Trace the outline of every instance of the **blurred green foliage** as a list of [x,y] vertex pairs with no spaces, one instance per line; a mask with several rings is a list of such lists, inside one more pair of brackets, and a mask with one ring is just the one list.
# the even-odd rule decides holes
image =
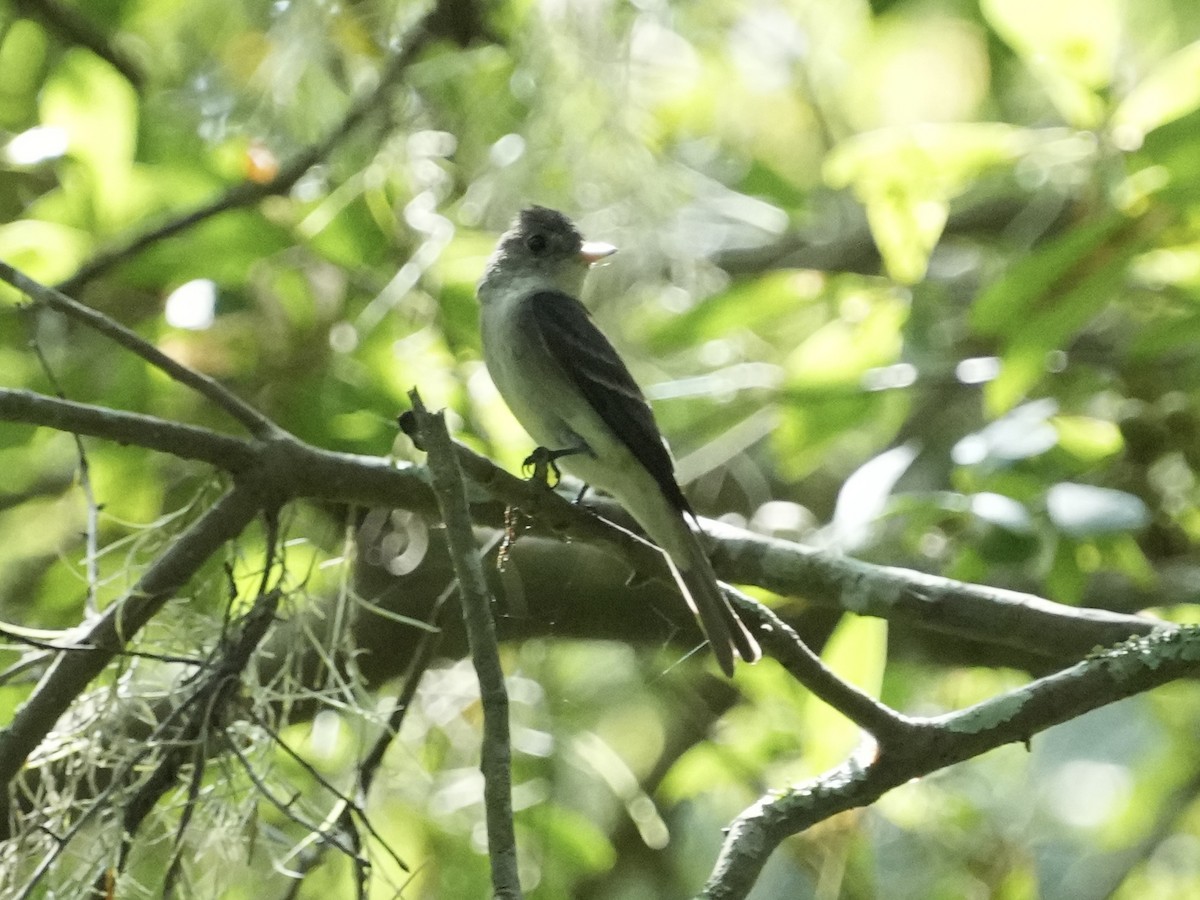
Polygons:
[[[329,449],[417,458],[393,422],[415,384],[430,406],[449,406],[463,438],[513,468],[530,448],[481,369],[472,289],[497,229],[529,201],[562,208],[623,252],[593,276],[589,303],[652,397],[700,511],[875,560],[1033,592],[1058,601],[1195,619],[1200,504],[1200,7],[1188,0],[924,2],[598,3],[545,0],[488,11],[496,41],[430,49],[370,116],[284,194],[215,216],[126,257],[73,292],[182,361],[223,381],[298,436]],[[69,278],[89,259],[246,181],[259,183],[338,124],[424,10],[389,0],[174,3],[128,0],[70,5],[137,80],[67,34],[40,0],[9,0],[0,14],[0,258],[49,283]],[[770,662],[738,674],[739,696],[711,706],[718,691],[671,657],[598,642],[532,641],[505,648],[513,683],[518,825],[529,896],[620,899],[686,897],[705,881],[726,822],[767,788],[784,789],[844,756],[855,738]],[[1181,685],[1116,706],[906,788],[789,841],[764,872],[754,897],[1006,898],[1181,897],[1200,893],[1196,691]],[[476,767],[479,713],[470,667],[448,661],[429,675],[368,806],[377,829],[415,869],[411,877],[377,853],[371,896],[472,897],[488,892]],[[7,423],[0,428],[0,619],[65,628],[83,618],[86,510],[71,436]],[[0,308],[0,383],[223,429],[233,426],[205,403],[77,325],[28,309],[6,288]],[[209,473],[168,457],[87,440],[90,486],[100,507],[97,603],[110,602],[211,494]],[[975,648],[847,618],[830,644],[830,662],[898,708],[918,715],[961,707],[1021,681],[1017,668],[966,665]],[[186,867],[193,896],[283,897],[295,828],[231,765],[203,787],[214,799]],[[344,516],[307,509],[285,523],[294,612],[345,594],[349,574]],[[342,698],[287,727],[283,736],[318,770],[341,786],[378,723]],[[181,652],[211,645],[229,590],[217,562],[190,599],[199,619],[155,637]],[[170,808],[137,855],[123,897],[155,889],[174,834]],[[298,896],[353,896],[351,866],[330,852]],[[234,586],[252,591],[262,546],[250,535],[227,558]],[[254,757],[278,781],[311,785],[311,773],[277,750]],[[8,714],[30,689],[20,681],[0,686],[0,710]],[[87,866],[76,857],[54,877],[65,891]]]

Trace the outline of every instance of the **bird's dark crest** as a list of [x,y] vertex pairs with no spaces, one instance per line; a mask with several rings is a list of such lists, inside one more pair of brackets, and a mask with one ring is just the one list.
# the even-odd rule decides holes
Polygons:
[[515,225],[526,231],[531,231],[538,228],[552,232],[568,234],[582,242],[582,236],[569,218],[559,211],[547,207],[532,205],[522,210],[518,215]]

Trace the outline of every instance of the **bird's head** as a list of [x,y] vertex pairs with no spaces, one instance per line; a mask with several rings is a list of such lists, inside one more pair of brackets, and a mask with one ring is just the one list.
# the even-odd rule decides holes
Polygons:
[[558,211],[538,206],[532,206],[521,211],[500,241],[488,264],[480,284],[481,294],[505,285],[528,282],[531,289],[555,289],[577,297],[588,269],[592,264],[615,253],[617,248],[611,244],[585,241],[570,219]]

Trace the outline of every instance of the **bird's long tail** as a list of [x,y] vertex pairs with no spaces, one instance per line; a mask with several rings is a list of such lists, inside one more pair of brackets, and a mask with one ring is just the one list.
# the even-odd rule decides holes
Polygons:
[[756,662],[761,656],[761,650],[758,643],[721,590],[714,572],[698,536],[680,516],[673,540],[662,542],[672,569],[682,593],[700,622],[720,666],[727,676],[733,675],[734,653],[747,662]]

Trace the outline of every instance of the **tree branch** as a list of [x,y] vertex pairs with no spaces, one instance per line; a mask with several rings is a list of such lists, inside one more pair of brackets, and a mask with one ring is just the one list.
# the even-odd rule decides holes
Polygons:
[[733,900],[747,896],[767,859],[782,840],[840,812],[868,805],[895,787],[1011,742],[1028,742],[1033,735],[1092,710],[1178,679],[1200,675],[1200,627],[1185,627],[1131,640],[1064,670],[961,711],[932,718],[910,720],[921,727],[901,743],[881,746],[878,756],[864,765],[854,758],[807,784],[762,798],[733,821],[714,871],[700,896],[709,900]]
[[202,461],[234,474],[244,471],[257,461],[258,452],[253,444],[243,439],[219,434],[208,429],[177,423],[151,416],[55,398],[25,390],[0,388],[0,420],[43,426],[71,433],[99,437],[125,445],[131,444],[171,454],[179,458]]
[[[1080,658],[1096,647],[1109,646],[1129,636],[1149,634],[1162,623],[1146,617],[1062,605],[1031,594],[971,584],[901,568],[879,566],[748,531],[711,520],[702,521],[712,543],[714,568],[728,582],[757,586],[784,596],[799,596],[861,614],[1036,654],[1051,663]],[[207,462],[235,474],[256,468],[279,496],[402,508],[429,514],[437,510],[426,469],[380,458],[334,452],[312,447],[283,432],[269,441],[255,443],[190,426],[14,390],[0,389],[0,420],[18,421],[102,437]],[[505,506],[517,506],[533,519],[541,533],[591,544],[621,557],[642,577],[665,576],[661,554],[639,536],[610,522],[625,516],[612,501],[593,500],[586,506],[575,504],[561,494],[512,475],[465,446],[454,443],[457,461],[474,484],[483,490],[470,494],[474,520],[502,529]]]
[[176,361],[126,327],[107,316],[69,297],[61,291],[45,286],[4,262],[0,261],[0,279],[17,289],[37,303],[54,309],[84,324],[111,339],[162,371],[174,380],[193,389],[239,422],[258,438],[271,437],[278,429],[273,422],[215,380]]
[[84,47],[111,65],[139,92],[144,86],[145,76],[139,64],[114,43],[93,23],[77,9],[56,0],[14,0],[14,6],[18,12],[39,21],[49,30],[67,41]]
[[522,895],[518,874],[511,790],[511,751],[508,698],[501,666],[491,608],[492,600],[482,571],[461,472],[442,414],[428,414],[416,389],[410,392],[420,445],[428,452],[430,471],[453,562],[472,658],[479,682],[483,712],[483,731],[481,769],[484,779],[484,795],[494,896],[503,900],[520,900]]
[[910,737],[917,727],[912,720],[892,710],[855,686],[838,678],[788,625],[767,608],[745,595],[726,586],[725,591],[733,597],[740,613],[749,621],[757,620],[755,633],[764,649],[799,682],[820,699],[834,708],[871,735],[881,744],[891,744]]
[[[266,439],[251,443],[195,428],[19,391],[0,390],[0,418],[68,429],[206,461],[242,475],[244,489],[226,497],[148,572],[139,589],[109,611],[80,643],[98,648],[60,655],[8,729],[0,734],[0,777],[6,784],[78,693],[103,669],[113,654],[222,541],[238,534],[255,509],[287,498],[307,497],[431,511],[435,505],[427,474],[415,467],[394,467],[384,460],[321,451],[295,439],[213,382],[172,361],[110,319],[1,265],[0,274],[33,296],[70,311],[215,400]],[[821,595],[852,611],[909,621],[944,632],[1001,642],[1057,658],[1155,627],[1149,619],[1058,606],[1036,597],[963,584],[914,572],[878,567],[706,522],[718,538],[717,569],[724,577],[787,594]],[[615,552],[641,573],[662,574],[662,555],[635,534],[567,501],[564,497],[498,469],[492,462],[445,437],[447,455],[500,503],[475,507],[482,517],[500,527],[503,507],[517,506],[554,534],[585,540]],[[885,749],[925,728],[838,681],[780,620],[748,598],[740,598],[774,656],[813,691],[876,736]],[[164,577],[197,539],[206,547],[193,566]],[[201,524],[224,518],[223,506],[234,505],[239,519],[210,532]],[[461,582],[465,574],[462,544],[453,555]],[[232,504],[231,497],[253,494],[259,503]],[[503,815],[511,836],[511,800]],[[474,549],[464,502],[465,535]],[[500,874],[512,861],[503,857],[495,871]],[[507,773],[507,743],[502,740],[504,767]],[[450,515],[446,500],[440,500],[444,518]],[[481,672],[484,697],[492,696]],[[496,840],[506,838],[500,824]],[[156,590],[155,579],[169,584]]]
[[[262,492],[254,487],[237,486],[224,495],[170,545],[123,598],[109,607],[78,639],[87,649],[60,652],[25,703],[16,712],[11,722],[0,731],[0,786],[8,787],[27,759],[89,682],[100,674],[124,643],[147,623],[179,588],[227,541],[238,535],[266,503]],[[6,808],[11,795],[5,790],[2,802],[5,808],[0,815],[0,839],[6,837],[10,823]]]
[[723,523],[704,520],[705,531],[716,538],[713,562],[719,575],[733,582],[752,585],[785,595],[800,595],[838,604],[850,612],[914,624],[921,628],[1034,652],[1049,660],[1078,659],[1096,647],[1109,646],[1132,635],[1147,635],[1163,623],[1145,617],[1067,606],[1027,593],[965,583],[912,570],[876,565],[791,542],[759,535]]
[[[1052,660],[1078,658],[1095,646],[1107,646],[1132,634],[1147,634],[1156,626],[1148,619],[1097,610],[1080,610],[1016,592],[968,585],[913,571],[875,566],[706,521],[705,530],[720,537],[713,560],[717,573],[728,581],[758,586],[782,594],[803,594],[831,601],[853,612],[906,621],[943,633],[975,637],[1036,653]],[[288,449],[284,455],[317,468],[272,466],[282,495],[319,497],[350,502],[379,503],[380,462],[327,453],[300,443],[215,381],[181,365],[110,318],[36,282],[1,262],[0,277],[37,300],[80,318],[213,401],[270,444]],[[662,573],[664,564],[660,553],[636,535],[578,507],[552,491],[504,472],[485,458],[456,443],[457,462],[473,481],[508,505],[517,506],[553,532],[603,545],[629,561],[639,573]],[[6,400],[20,421],[35,421],[33,395],[10,395]],[[43,405],[36,422],[60,428],[69,407]],[[106,424],[83,416],[83,405],[76,405],[71,415],[86,434]],[[144,445],[158,448],[166,432],[146,429]],[[403,494],[392,502],[413,509],[414,494]],[[355,495],[354,484],[369,482],[368,493]],[[133,419],[124,419],[122,426],[133,426]],[[428,510],[430,497],[426,491],[423,499]]]
[[[151,567],[136,588],[80,637],[80,649],[60,653],[8,728],[0,733],[0,776],[7,784],[60,716],[117,651],[222,543],[239,533],[256,511],[295,496],[432,511],[439,498],[458,544],[453,559],[463,586],[483,583],[462,487],[455,476],[454,510],[430,489],[431,474],[415,466],[396,467],[386,460],[318,450],[277,429],[271,440],[241,441],[197,429],[17,391],[1,391],[0,418],[68,428],[203,459],[240,470],[239,486],[224,497]],[[1029,735],[1095,707],[1175,678],[1196,674],[1200,645],[1193,632],[1170,631],[1136,642],[961,713],[933,720],[902,717],[835,679],[775,615],[744,597],[737,602],[757,619],[765,647],[800,680],[879,739],[880,756],[864,767],[852,762],[824,776],[803,793],[765,800],[738,820],[711,883],[714,897],[740,896],[738,884],[750,884],[777,841],[836,811],[868,803],[896,784]],[[918,573],[872,565],[706,522],[717,539],[719,572],[784,593],[822,592],[851,611],[903,619],[947,632],[1024,647],[1030,643],[1051,655],[1156,626],[1151,620],[1059,606],[1037,597],[962,584]],[[519,505],[556,535],[583,539],[618,553],[640,570],[655,573],[661,556],[640,538],[543,487],[512,476],[444,436],[444,423],[430,446],[445,438],[442,455],[468,471],[499,503],[476,500],[480,519],[501,525],[505,505]],[[496,845],[511,836],[511,799],[503,810],[494,799],[496,780],[488,778],[489,829],[498,815],[508,824],[490,832]],[[501,757],[507,774],[508,744],[488,725],[484,743],[487,771]],[[498,873],[515,869],[515,849],[496,861],[497,891],[517,883]],[[1178,648],[1153,667],[1144,648]],[[481,675],[481,694],[494,711],[493,693]],[[503,685],[498,659],[492,647],[494,673]]]
[[[792,231],[767,244],[754,247],[725,249],[713,255],[710,261],[733,276],[753,275],[777,269],[796,268],[875,275],[881,271],[882,259],[863,215],[855,208],[855,222],[832,238]],[[1069,205],[1065,198],[1051,201],[1052,206],[1046,207],[1046,198],[1019,194],[993,197],[960,207],[951,212],[938,243],[956,235],[983,232],[994,234],[1002,233],[1033,207],[1040,205],[1047,208],[1039,210],[1042,230],[1051,230]]]
[[387,109],[387,98],[423,49],[440,37],[453,40],[465,46],[470,40],[488,35],[482,24],[482,10],[476,0],[440,0],[409,33],[383,70],[375,87],[355,100],[338,123],[319,141],[301,150],[283,165],[274,177],[264,182],[248,180],[232,186],[218,196],[194,209],[162,222],[100,252],[57,286],[63,293],[74,294],[83,286],[162,240],[174,236],[224,212],[251,206],[268,197],[288,193],[310,168],[329,157],[334,150],[361,127],[369,117]]

